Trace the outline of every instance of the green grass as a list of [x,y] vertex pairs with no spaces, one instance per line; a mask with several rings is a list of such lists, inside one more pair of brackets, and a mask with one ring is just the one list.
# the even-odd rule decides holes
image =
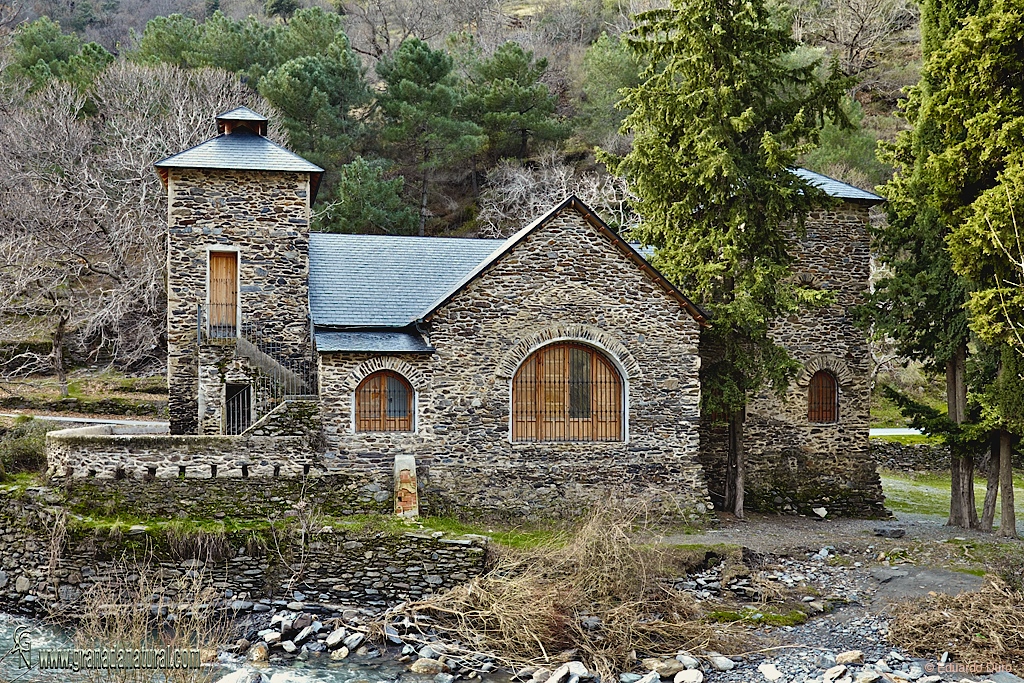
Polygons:
[[[885,395],[880,382],[870,396],[870,426],[878,428],[892,427],[890,428],[908,427],[908,421],[902,414],[897,404]],[[909,392],[914,399],[939,410],[945,414],[946,406],[945,397],[936,391],[934,387],[928,386]]]
[[[948,515],[950,500],[950,473],[921,473],[909,474],[884,471],[881,475],[883,489],[886,499],[886,506],[895,511],[919,514],[942,516]],[[975,496],[979,515],[981,514],[986,490],[986,478],[975,476]],[[1016,472],[1014,476],[1014,501],[1024,501],[1024,473]],[[999,505],[996,507],[996,520],[999,521]]]
[[500,525],[477,525],[446,517],[427,517],[420,520],[421,524],[428,530],[440,531],[454,535],[474,534],[486,536],[498,544],[511,548],[522,549],[529,549],[548,544],[561,542],[564,537],[564,533],[558,530],[547,528],[504,527]]
[[876,440],[894,442],[909,446],[914,445],[942,445],[943,441],[941,437],[924,435],[887,435],[885,436],[872,436],[871,439]]

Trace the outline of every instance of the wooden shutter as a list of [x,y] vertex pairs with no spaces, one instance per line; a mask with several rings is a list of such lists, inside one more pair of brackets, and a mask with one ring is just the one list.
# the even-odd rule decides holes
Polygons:
[[412,431],[413,395],[412,388],[406,380],[395,372],[381,371],[372,374],[361,382],[355,393],[356,411],[356,432],[385,431]]
[[559,343],[537,350],[521,365],[512,381],[512,441],[613,441],[622,439],[623,412],[621,379],[611,363],[599,352],[582,344]]
[[209,252],[209,315],[210,335],[214,337],[236,337],[238,294],[238,252]]
[[808,394],[808,420],[813,423],[829,423],[838,421],[838,385],[833,375],[826,371],[818,371],[811,378]]

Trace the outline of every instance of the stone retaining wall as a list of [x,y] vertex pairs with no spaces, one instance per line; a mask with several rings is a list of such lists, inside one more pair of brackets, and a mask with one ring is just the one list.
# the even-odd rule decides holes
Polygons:
[[[51,555],[51,530],[62,528],[62,495],[52,489],[31,489],[17,494],[0,489],[0,611],[40,614],[81,609],[84,594],[105,595],[104,585],[115,591],[129,574],[145,574],[159,586],[156,591],[171,600],[182,581],[210,589],[227,611],[268,611],[271,605],[297,600],[304,602],[304,610],[332,614],[347,606],[379,608],[455,586],[485,570],[486,544],[480,537],[448,538],[441,534],[322,530],[313,532],[302,545],[283,531],[276,541],[256,543],[251,532],[230,533],[218,543],[170,543],[168,532],[134,526],[126,533],[104,533],[71,525],[57,555]],[[217,548],[216,556],[204,555],[202,548]]]
[[897,442],[878,439],[871,439],[870,446],[872,456],[880,468],[895,471],[948,471],[950,466],[950,457],[948,447],[942,444],[904,444]]
[[253,477],[304,476],[323,468],[316,451],[320,435],[318,425],[312,425],[318,409],[316,402],[296,402],[301,404],[288,411],[282,410],[273,412],[239,436],[203,436],[156,433],[154,428],[123,425],[100,425],[49,432],[46,438],[48,474],[57,477],[113,479],[154,477],[159,478],[214,479],[220,477]]

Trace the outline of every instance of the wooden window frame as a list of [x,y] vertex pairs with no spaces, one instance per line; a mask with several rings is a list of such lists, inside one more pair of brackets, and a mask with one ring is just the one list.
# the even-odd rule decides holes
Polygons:
[[[819,370],[812,375],[808,385],[808,392],[807,396],[808,406],[807,419],[812,424],[834,424],[840,422],[840,394],[838,381],[833,373],[826,370]],[[827,394],[832,393],[830,398]],[[827,381],[827,385],[822,384]]]
[[[600,348],[573,340],[556,340],[534,350],[519,365],[510,382],[510,404],[509,439],[511,443],[623,443],[628,441],[628,397],[626,377],[610,355]],[[588,378],[582,386],[574,376],[573,365],[579,361],[573,354],[586,353]],[[580,415],[579,397],[581,393],[588,396],[587,416]],[[564,374],[552,380],[544,373],[552,368]],[[550,361],[549,354],[556,354]]]
[[[353,409],[353,433],[410,433],[416,430],[416,394],[411,384],[406,377],[392,370],[378,370],[369,374],[360,381],[353,393],[352,403]],[[387,385],[389,379],[399,382],[405,390],[407,399],[405,415],[389,416],[388,396],[389,392]],[[368,408],[366,402],[379,401],[376,412],[367,414]],[[373,389],[366,385],[374,382],[382,384],[375,389],[378,393],[376,398],[372,398]]]

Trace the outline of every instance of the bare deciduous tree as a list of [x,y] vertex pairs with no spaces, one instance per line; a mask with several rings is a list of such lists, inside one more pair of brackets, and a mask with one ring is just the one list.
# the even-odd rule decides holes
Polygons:
[[917,26],[918,14],[915,3],[905,0],[795,0],[794,36],[799,40],[825,48],[838,59],[842,69],[848,75],[857,75],[877,65],[880,56],[893,50],[902,40],[901,33]]
[[6,225],[0,245],[0,318],[16,338],[49,338],[53,343],[49,357],[26,351],[3,365],[6,372],[22,374],[48,368],[57,374],[66,393],[64,348],[73,343],[93,357],[105,352],[120,366],[134,366],[160,360],[164,351],[166,210],[163,190],[151,164],[215,134],[213,115],[243,103],[267,112],[268,106],[229,73],[212,70],[183,71],[172,66],[144,66],[118,62],[100,76],[91,96],[99,113],[91,117],[84,113],[85,97],[63,83],[54,83],[35,95],[26,95],[0,123],[0,224]]
[[594,170],[579,172],[563,161],[557,153],[548,153],[533,167],[512,160],[503,161],[489,173],[487,187],[480,197],[481,209],[479,217],[483,237],[507,237],[525,226],[571,195],[575,195],[591,207],[614,228],[624,233],[636,224],[637,217],[629,206],[630,193],[622,179]]

